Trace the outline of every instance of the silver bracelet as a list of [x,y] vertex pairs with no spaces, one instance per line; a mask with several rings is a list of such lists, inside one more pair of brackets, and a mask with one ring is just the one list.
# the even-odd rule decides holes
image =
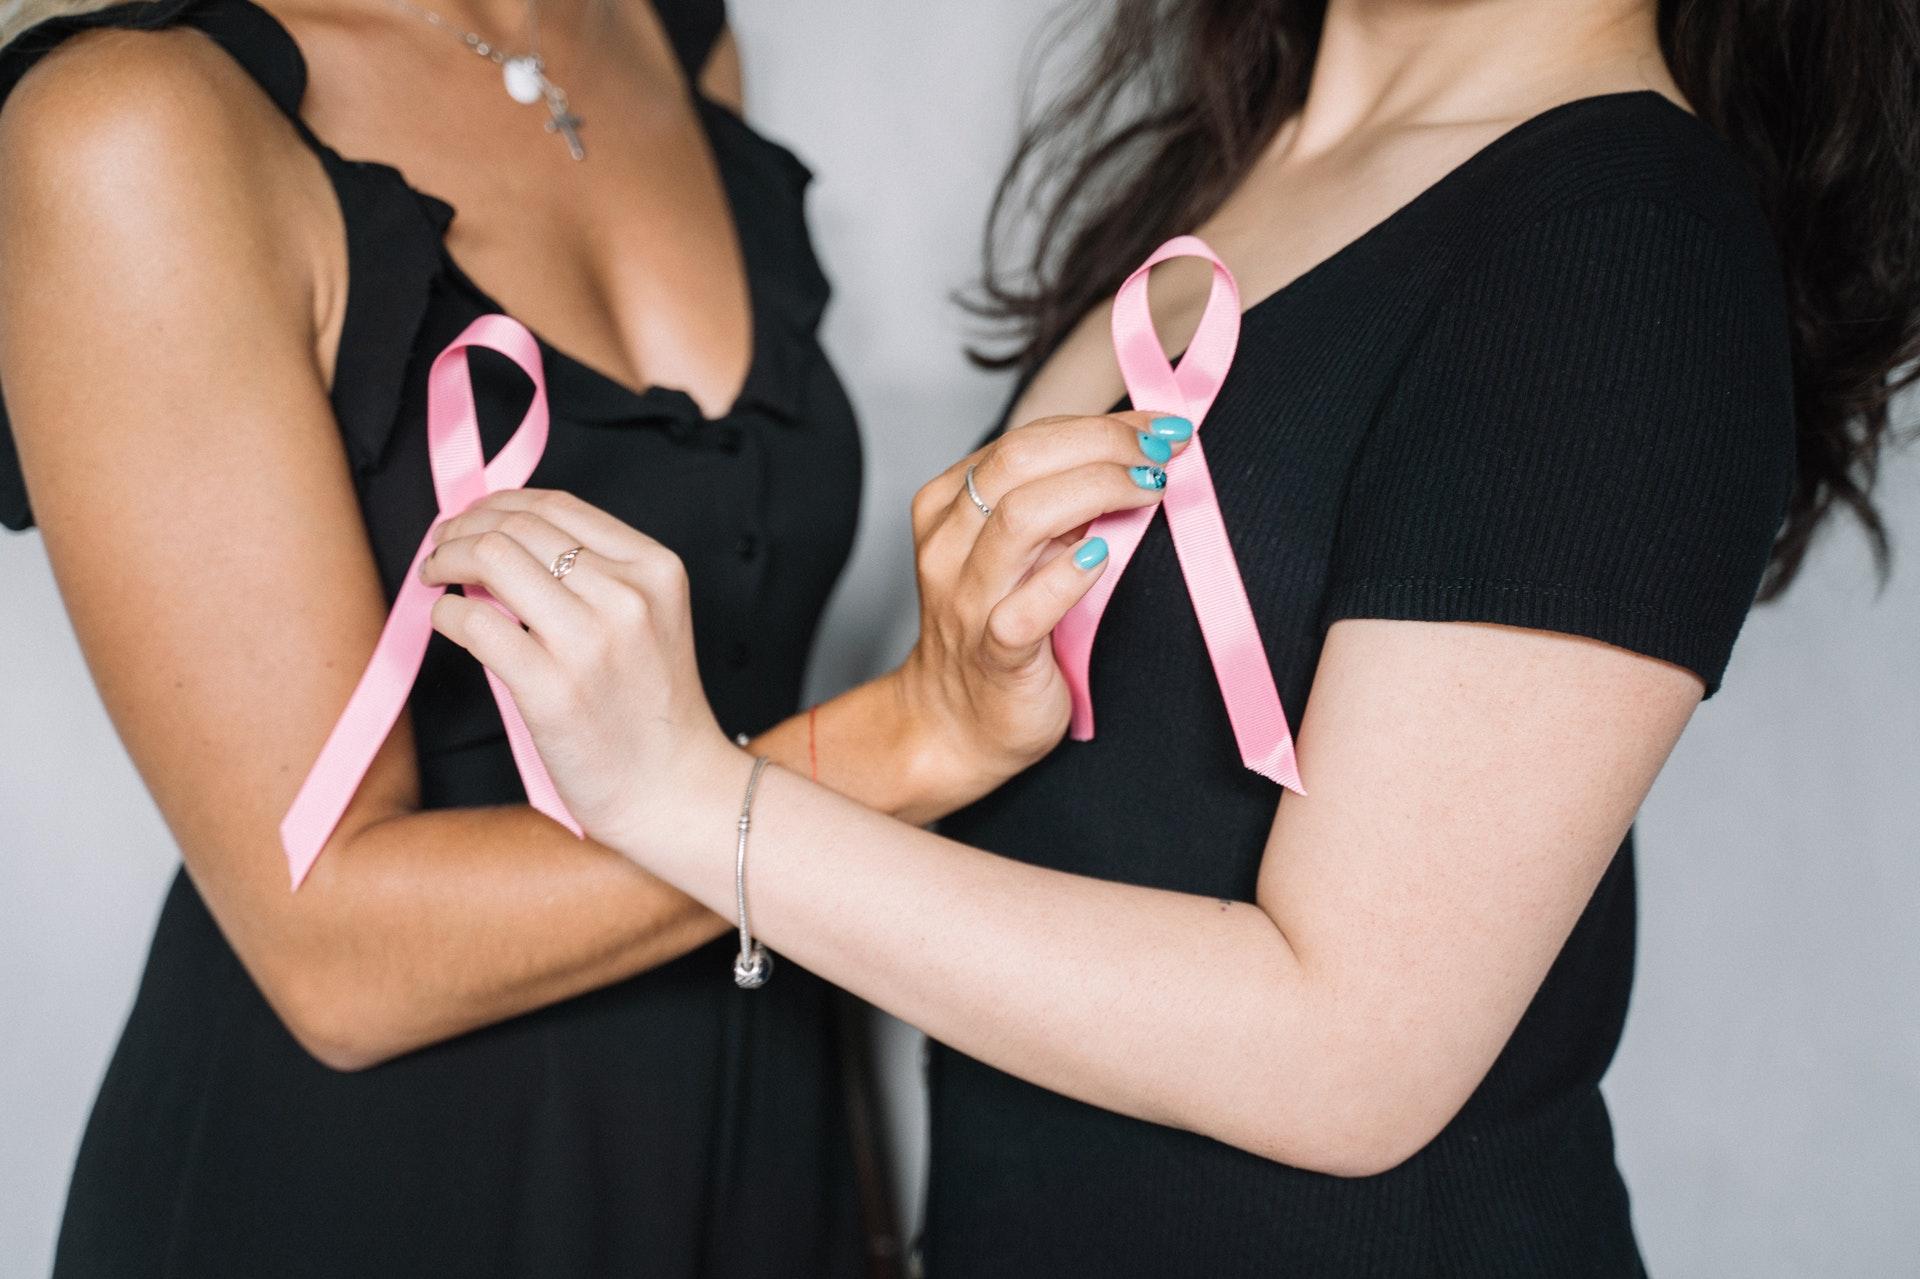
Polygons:
[[741,989],[757,989],[767,982],[772,972],[773,958],[751,935],[746,897],[746,860],[753,803],[760,779],[770,761],[766,756],[756,758],[748,781],[737,825],[736,870],[736,895],[738,911],[740,947],[734,966],[734,980]]

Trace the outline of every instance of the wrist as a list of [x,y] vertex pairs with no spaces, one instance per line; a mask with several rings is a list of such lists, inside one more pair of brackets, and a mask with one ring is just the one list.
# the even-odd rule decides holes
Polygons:
[[913,654],[898,668],[875,683],[885,687],[893,730],[893,756],[897,763],[896,799],[890,810],[901,819],[923,824],[945,815],[992,791],[1020,769],[1006,766],[978,738],[977,726],[952,710],[952,700],[921,667]]
[[636,784],[623,818],[605,842],[637,865],[697,897],[703,895],[699,885],[686,882],[679,868],[691,850],[702,850],[733,821],[754,756],[716,733],[710,740],[680,750],[671,771]]

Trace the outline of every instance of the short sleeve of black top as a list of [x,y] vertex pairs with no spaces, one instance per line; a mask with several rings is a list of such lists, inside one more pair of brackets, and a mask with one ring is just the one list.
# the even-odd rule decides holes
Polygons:
[[[1496,623],[1583,635],[1687,668],[1716,689],[1768,558],[1794,474],[1793,393],[1781,269],[1745,176],[1709,129],[1653,93],[1574,102],[1521,125],[1345,249],[1246,312],[1237,361],[1201,431],[1225,518],[1290,722],[1299,725],[1328,629],[1347,617]],[[1617,1045],[1633,971],[1634,891],[1631,839],[1615,858],[1510,1041],[1467,1106],[1427,1148],[1389,1174],[1341,1180],[1283,1166],[1209,1140],[1081,1105],[935,1045],[926,1255],[930,1279],[1026,1274],[1269,1276],[1631,1276],[1643,1273],[1598,1084]],[[1242,768],[1164,520],[1156,518],[1112,597],[1090,659],[1097,729],[943,825],[945,834],[1037,865],[1194,894],[1251,900],[1280,790]]]
[[1503,623],[1586,635],[1688,667],[1716,691],[1779,527],[1793,451],[1779,287],[1743,244],[1696,209],[1645,194],[1599,195],[1515,228],[1450,280],[1398,375],[1352,473],[1340,523],[1324,615]]
[[[58,1244],[57,1279],[103,1276],[464,1276],[473,1279],[849,1275],[863,1255],[830,987],[792,964],[765,991],[739,991],[724,940],[619,983],[352,1074],[329,1071],[294,1042],[235,955],[190,878],[181,873],[163,905],[140,989],[81,1142]],[[804,166],[789,153],[695,90],[690,107],[715,163],[745,264],[754,344],[744,387],[731,407],[710,417],[681,389],[624,386],[542,341],[552,431],[532,484],[575,492],[671,546],[689,566],[700,674],[724,728],[756,733],[797,710],[812,632],[851,546],[860,492],[860,448],[852,410],[815,333],[829,291],[807,240]],[[456,211],[379,161],[343,156],[307,129],[299,113],[308,71],[297,43],[267,10],[245,0],[162,0],[61,17],[35,27],[0,54],[0,98],[67,37],[95,27],[196,29],[239,63],[315,154],[340,205],[350,280],[331,396],[372,556],[391,598],[437,512],[426,449],[426,377],[435,355],[479,316],[502,310],[460,267],[443,240]],[[480,666],[436,637],[409,702],[423,807],[466,808],[521,803],[525,796]],[[478,350],[471,361],[482,441],[496,451],[518,424],[530,387],[514,365]],[[655,7],[691,78],[720,28],[713,0],[657,0]],[[0,521],[22,528],[33,515],[11,450],[0,456]]]

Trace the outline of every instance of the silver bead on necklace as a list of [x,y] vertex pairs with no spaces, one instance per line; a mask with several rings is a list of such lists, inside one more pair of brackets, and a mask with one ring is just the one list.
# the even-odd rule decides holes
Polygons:
[[548,112],[545,130],[562,138],[574,160],[584,160],[586,152],[579,133],[585,121],[570,110],[567,92],[548,77],[538,43],[537,0],[528,1],[528,52],[512,55],[475,32],[460,30],[435,11],[408,0],[389,0],[396,7],[459,39],[469,49],[500,67],[505,91],[514,101],[525,105],[544,104]]

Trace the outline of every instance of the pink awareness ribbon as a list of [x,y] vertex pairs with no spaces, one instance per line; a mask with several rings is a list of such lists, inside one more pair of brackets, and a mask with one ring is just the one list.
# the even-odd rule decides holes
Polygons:
[[[1245,767],[1303,795],[1291,733],[1228,535],[1198,430],[1225,381],[1237,348],[1241,324],[1239,289],[1230,271],[1202,239],[1182,235],[1161,246],[1120,287],[1112,311],[1113,346],[1134,409],[1183,416],[1196,426],[1189,446],[1168,464],[1164,507],[1172,539]],[[1094,737],[1094,720],[1088,671],[1095,635],[1108,602],[1158,509],[1151,506],[1102,516],[1089,530],[1107,541],[1112,565],[1083,599],[1063,619],[1054,632],[1054,650],[1071,695],[1071,737],[1082,742]],[[1202,257],[1212,264],[1212,287],[1198,330],[1177,368],[1172,365],[1152,321],[1148,288],[1151,268],[1172,258]]]
[[[462,512],[490,493],[524,486],[544,453],[549,433],[549,413],[543,365],[537,342],[524,326],[505,315],[481,315],[437,356],[429,372],[427,426],[430,463],[438,507],[435,525]],[[328,841],[407,702],[432,635],[431,607],[447,588],[423,584],[418,570],[434,546],[430,531],[416,552],[367,667],[282,822],[280,832],[296,891]],[[468,363],[468,350],[482,346],[512,359],[533,382],[533,399],[517,429],[490,462],[484,456]],[[530,805],[579,836],[583,833],[559,796],[507,687],[488,669],[487,675]],[[481,588],[468,585],[466,596],[490,603],[510,618],[513,614]]]

